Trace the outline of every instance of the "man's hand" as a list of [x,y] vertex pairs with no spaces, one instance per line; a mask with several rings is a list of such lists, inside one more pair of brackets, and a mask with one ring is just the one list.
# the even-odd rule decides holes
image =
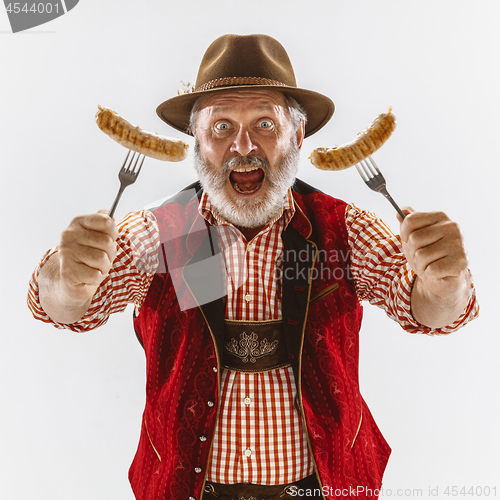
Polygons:
[[118,232],[115,222],[107,215],[107,211],[100,211],[95,214],[79,216],[73,219],[68,227],[62,234],[58,252],[43,266],[39,276],[40,302],[46,313],[55,321],[63,323],[72,323],[80,319],[85,313],[97,288],[106,277],[116,256],[116,240],[118,236]]
[[412,314],[417,321],[429,327],[442,327],[455,321],[463,310],[467,296],[467,270],[468,262],[463,238],[458,225],[441,212],[418,213],[409,208],[404,210],[408,215],[401,223],[401,236],[404,252],[410,266],[417,275],[411,298]]

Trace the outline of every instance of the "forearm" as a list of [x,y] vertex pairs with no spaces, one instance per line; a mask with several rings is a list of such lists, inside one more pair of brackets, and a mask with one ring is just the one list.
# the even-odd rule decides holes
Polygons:
[[92,293],[81,286],[71,290],[63,286],[60,271],[59,253],[54,253],[41,269],[38,279],[40,305],[53,322],[65,324],[71,324],[77,322],[85,315],[92,300]]
[[454,323],[464,311],[467,304],[470,285],[467,272],[459,279],[456,289],[445,296],[439,296],[431,292],[422,279],[416,277],[411,294],[411,312],[415,320],[422,325],[432,328],[441,328]]

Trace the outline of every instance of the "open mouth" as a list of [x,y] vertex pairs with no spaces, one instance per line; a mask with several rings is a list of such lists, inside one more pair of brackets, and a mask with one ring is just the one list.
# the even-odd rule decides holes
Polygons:
[[250,166],[246,167],[238,167],[232,170],[229,177],[234,190],[241,194],[248,195],[252,194],[258,191],[262,185],[265,177],[264,171],[259,166]]

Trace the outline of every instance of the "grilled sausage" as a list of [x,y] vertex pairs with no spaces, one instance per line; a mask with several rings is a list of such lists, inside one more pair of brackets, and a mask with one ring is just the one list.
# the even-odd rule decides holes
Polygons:
[[345,169],[359,162],[372,154],[384,144],[393,132],[396,126],[396,119],[390,107],[387,113],[380,114],[365,131],[361,133],[352,141],[346,144],[329,148],[316,148],[309,158],[312,164],[319,169],[336,171]]
[[99,109],[96,115],[96,120],[97,124],[101,130],[121,145],[131,150],[159,160],[175,162],[184,160],[187,157],[189,145],[180,139],[166,137],[158,134],[145,131],[139,127],[132,124],[112,110],[104,107],[98,106]]

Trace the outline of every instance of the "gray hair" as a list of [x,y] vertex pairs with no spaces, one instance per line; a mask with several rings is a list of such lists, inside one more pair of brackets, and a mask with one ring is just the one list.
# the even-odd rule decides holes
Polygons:
[[288,107],[288,111],[295,131],[299,130],[303,122],[304,126],[307,122],[307,115],[305,110],[302,105],[297,102],[294,98],[284,93],[285,100]]
[[[297,102],[294,98],[285,93],[283,93],[293,127],[297,131],[302,125],[307,123],[307,115],[305,110],[302,105]],[[202,104],[202,96],[195,101],[191,111],[187,132],[195,136],[195,130],[197,118]]]

